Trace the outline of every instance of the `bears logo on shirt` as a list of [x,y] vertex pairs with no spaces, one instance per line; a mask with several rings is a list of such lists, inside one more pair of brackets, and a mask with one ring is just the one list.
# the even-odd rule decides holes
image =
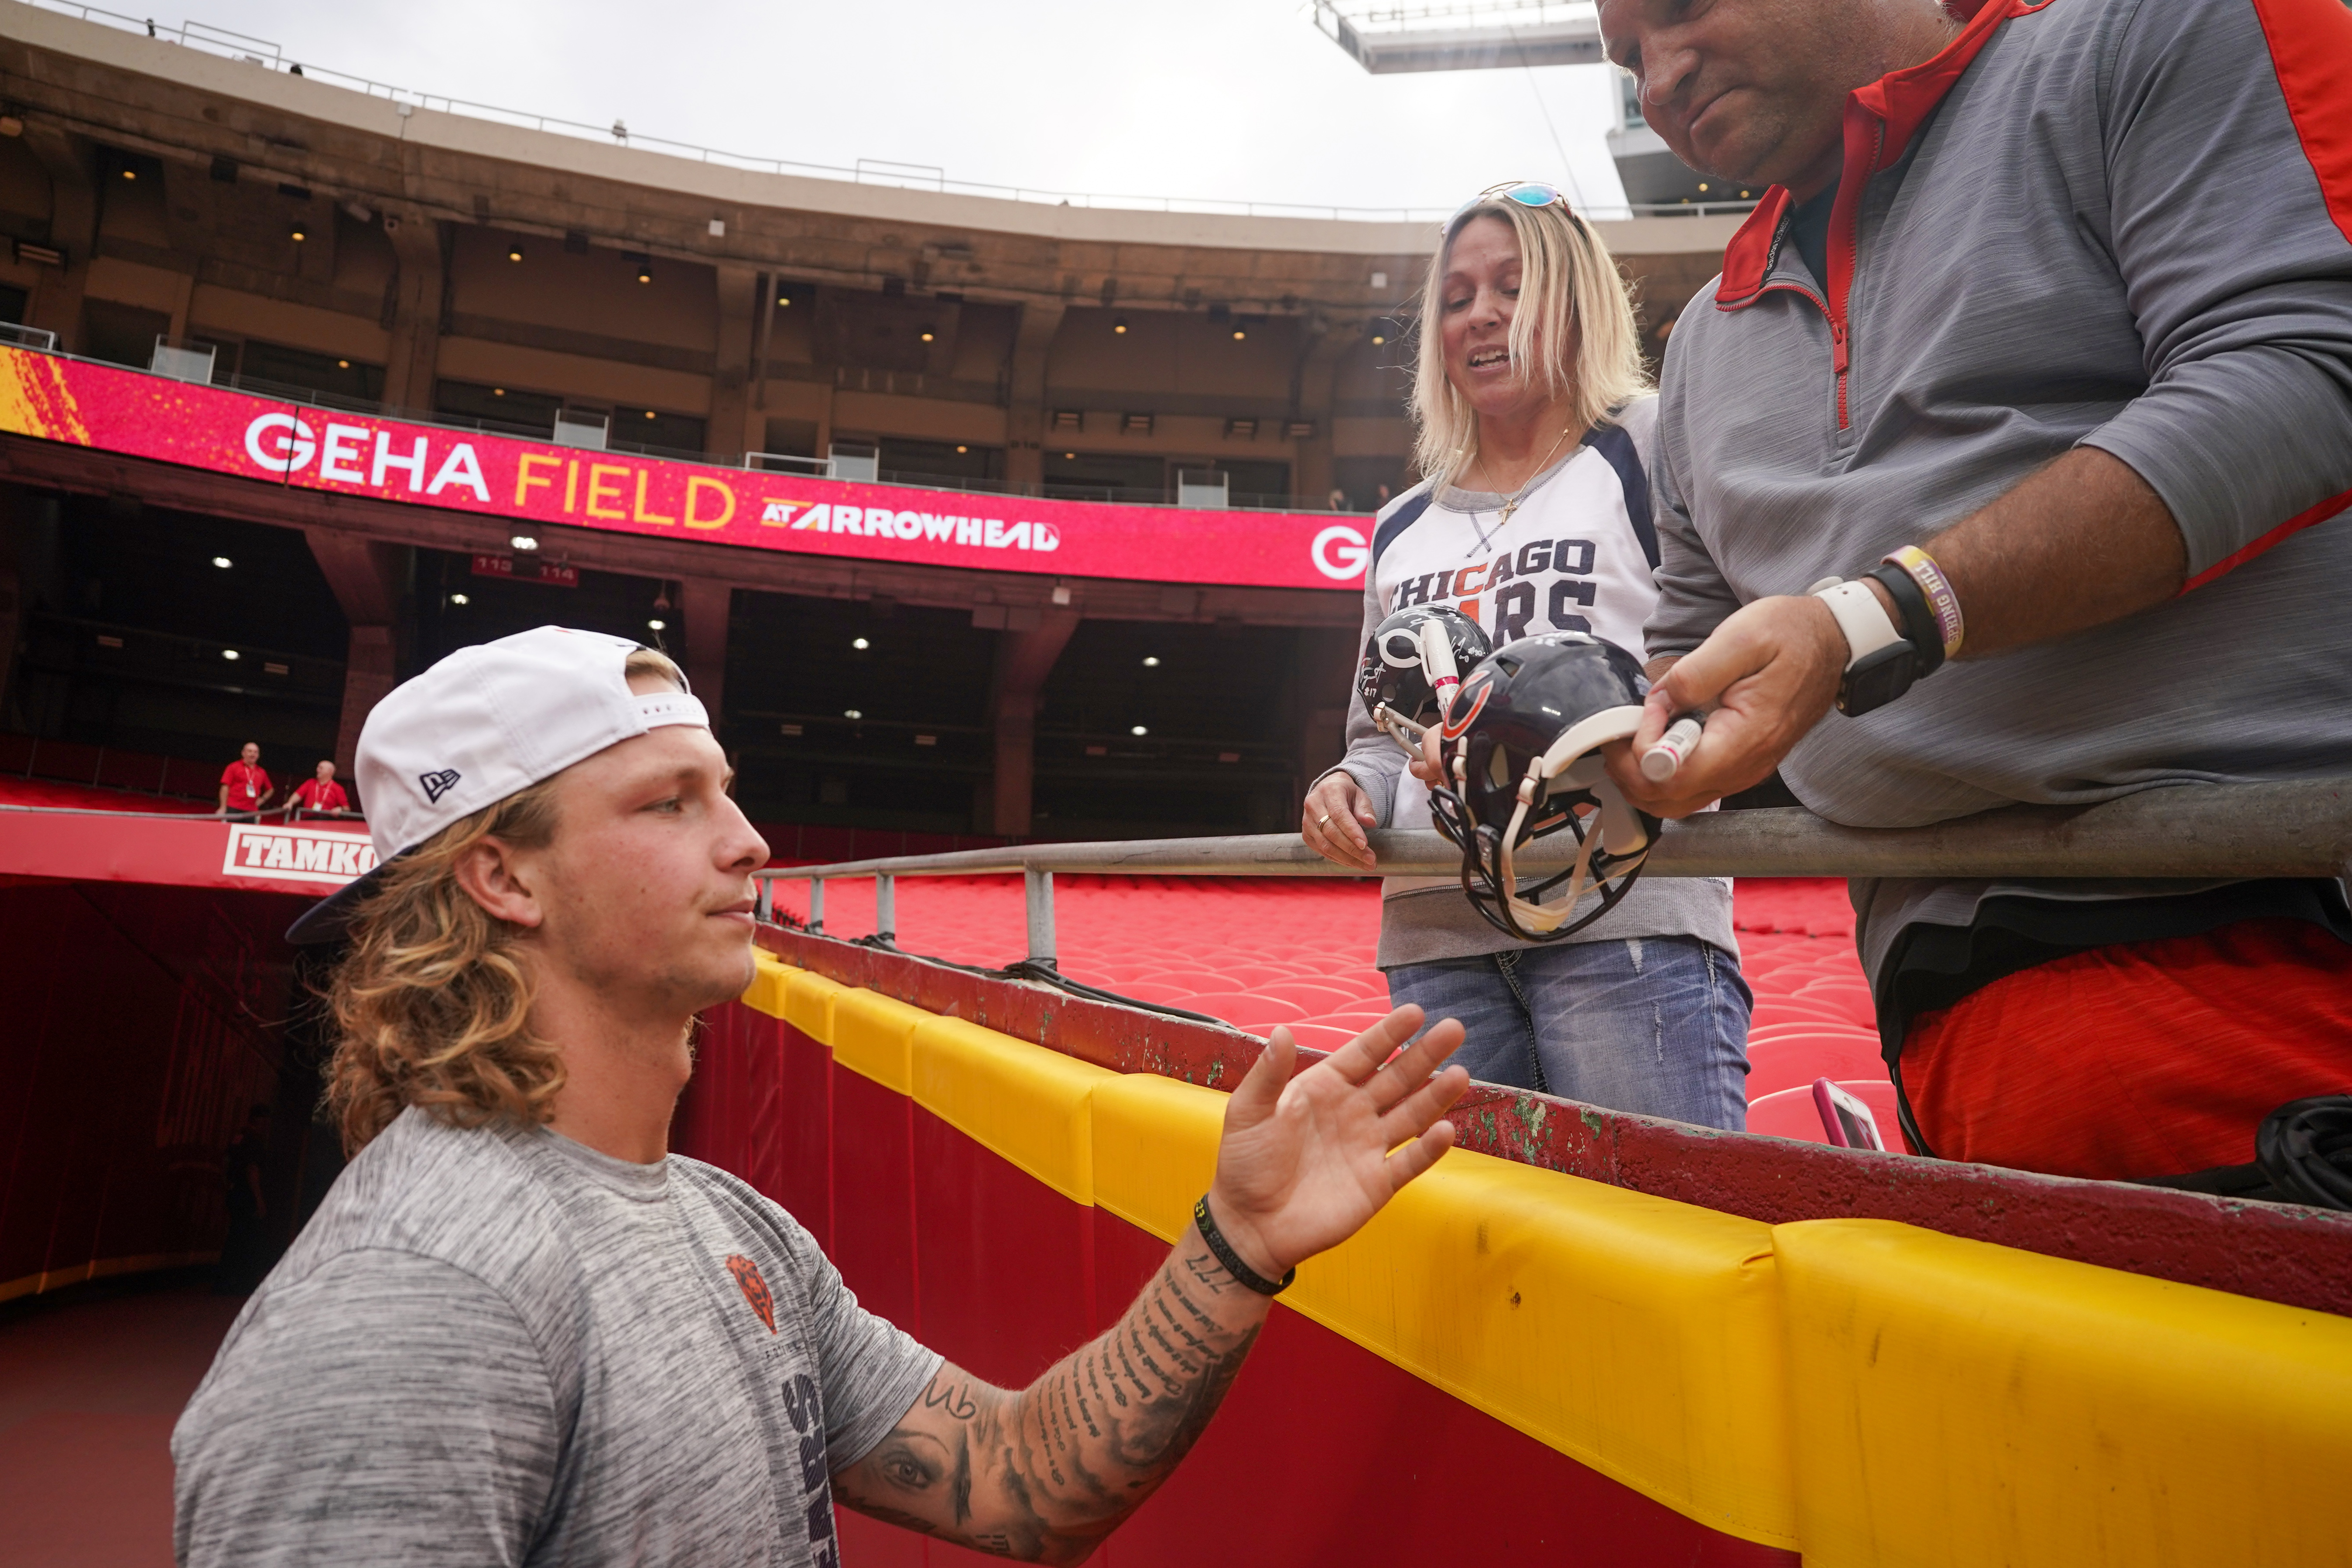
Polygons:
[[772,1294],[758,1265],[752,1260],[740,1254],[730,1255],[724,1259],[725,1265],[735,1279],[745,1300],[772,1334],[775,1331]]

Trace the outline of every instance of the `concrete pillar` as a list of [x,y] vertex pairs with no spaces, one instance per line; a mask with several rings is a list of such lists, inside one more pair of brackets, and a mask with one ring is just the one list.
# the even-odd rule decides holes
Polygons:
[[716,270],[717,316],[716,353],[709,416],[706,424],[706,454],[724,459],[737,459],[747,450],[759,450],[764,429],[753,436],[754,347],[759,327],[758,306],[764,275],[747,268],[721,264]]
[[355,761],[357,745],[369,713],[397,685],[395,626],[389,625],[356,625],[351,626],[347,647],[346,678],[334,754],[339,777],[356,794]]
[[[1042,453],[1045,422],[1046,374],[1049,351],[1066,308],[1060,300],[1034,300],[1024,303],[1011,358],[1004,478],[1014,493],[1037,494],[1042,487]],[[1000,795],[999,816],[1003,812]]]
[[1292,493],[1302,505],[1321,509],[1334,483],[1333,402],[1336,361],[1355,340],[1360,328],[1318,320],[1309,322],[1303,335],[1301,357],[1294,374],[1293,401],[1297,417],[1313,422],[1314,434],[1297,442]]
[[731,609],[731,585],[723,582],[688,578],[681,583],[680,609],[686,627],[686,671],[696,696],[704,703],[716,734],[722,723],[729,622]]
[[1007,837],[1025,837],[1031,830],[1033,819],[1035,719],[1043,686],[1081,618],[1072,610],[1044,611],[1035,628],[1006,631],[998,640],[991,703],[995,748],[991,831]]
[[397,623],[409,565],[408,548],[314,527],[305,531],[311,551],[350,626],[345,682],[334,760],[343,779],[355,782],[355,749],[369,712],[396,684]]
[[387,211],[383,216],[399,264],[389,321],[384,322],[391,335],[383,399],[388,407],[425,411],[432,407],[445,290],[446,259],[438,224],[419,212]]
[[52,201],[48,242],[65,252],[67,264],[61,268],[42,267],[27,309],[27,324],[57,332],[61,346],[74,353],[83,349],[81,305],[98,227],[98,191],[85,145],[58,126],[42,119],[28,119],[23,141],[38,160],[51,181]]

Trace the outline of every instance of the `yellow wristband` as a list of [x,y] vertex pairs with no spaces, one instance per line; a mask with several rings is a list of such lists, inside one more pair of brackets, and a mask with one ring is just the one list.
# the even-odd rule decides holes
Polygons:
[[1935,618],[1947,660],[1957,656],[1964,638],[1965,622],[1955,591],[1933,558],[1916,546],[1905,546],[1883,558],[1906,573],[1918,585]]

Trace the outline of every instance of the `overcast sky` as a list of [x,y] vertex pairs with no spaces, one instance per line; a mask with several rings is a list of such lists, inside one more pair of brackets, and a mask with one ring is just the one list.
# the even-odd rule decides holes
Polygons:
[[734,0],[205,0],[185,17],[271,40],[287,57],[403,87],[602,125],[622,117],[633,132],[751,154],[844,166],[862,157],[942,166],[950,179],[1082,192],[1393,207],[1449,208],[1498,180],[1530,177],[1564,184],[1597,207],[1622,201],[1601,137],[1612,122],[1614,72],[1605,65],[1371,77],[1318,30],[1299,0],[873,0],[820,5]]

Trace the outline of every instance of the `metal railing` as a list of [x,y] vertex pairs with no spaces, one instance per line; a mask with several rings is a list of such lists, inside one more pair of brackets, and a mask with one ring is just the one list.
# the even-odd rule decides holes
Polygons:
[[[174,26],[70,0],[26,0],[39,8],[393,102],[404,116],[418,108],[547,133],[655,152],[719,167],[866,185],[969,195],[1043,205],[1181,215],[1309,218],[1333,221],[1437,223],[1450,216],[1453,207],[1365,206],[1078,192],[950,179],[937,166],[862,158],[846,167],[747,154],[634,132],[619,118],[607,127],[403,88],[307,61],[289,60],[277,44],[192,20]],[[1691,216],[1704,209],[1684,205],[1620,205],[1588,207],[1589,216],[1606,220],[1654,216]],[[1746,210],[1749,203],[1707,210]]]
[[[2352,778],[2247,784],[2160,787],[2084,806],[2012,806],[1927,826],[1878,829],[1843,827],[1794,808],[1706,814],[1667,825],[1644,862],[1643,876],[2238,880],[2255,878],[2341,878],[2352,873]],[[1174,876],[1361,877],[1315,854],[1293,833],[1252,836],[1020,846],[761,870],[760,916],[772,919],[776,879],[811,883],[809,931],[823,935],[824,883],[834,879],[872,878],[877,885],[876,936],[894,940],[896,878],[1023,872],[1031,962],[1050,964],[1056,958],[1052,880],[1055,872]],[[1381,830],[1369,834],[1382,876],[1454,876],[1461,855],[1433,832]],[[1536,876],[1568,868],[1576,847],[1559,834],[1516,855],[1517,869]]]

